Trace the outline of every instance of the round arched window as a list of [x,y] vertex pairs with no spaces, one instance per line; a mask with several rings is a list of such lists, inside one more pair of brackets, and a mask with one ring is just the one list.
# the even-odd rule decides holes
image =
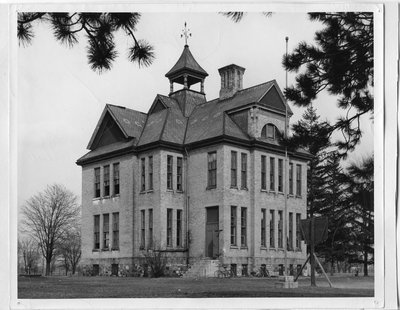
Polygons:
[[268,123],[262,128],[261,135],[262,138],[266,138],[275,140],[277,137],[277,136],[279,133],[275,125]]

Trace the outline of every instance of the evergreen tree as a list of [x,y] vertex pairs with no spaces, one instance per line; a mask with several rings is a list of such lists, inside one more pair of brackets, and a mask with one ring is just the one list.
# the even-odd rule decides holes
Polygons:
[[136,62],[140,66],[149,66],[152,62],[154,58],[153,47],[144,40],[137,39],[135,35],[136,28],[141,16],[139,13],[74,13],[18,13],[17,34],[20,44],[27,45],[31,43],[34,37],[33,26],[34,22],[43,22],[49,24],[56,39],[61,43],[71,47],[79,42],[78,33],[84,33],[88,42],[87,49],[88,62],[92,69],[99,72],[111,69],[112,64],[118,54],[115,47],[114,35],[117,31],[121,30],[132,39],[133,43],[128,51],[128,57],[131,62]]
[[[301,147],[308,151],[313,157],[309,162],[307,174],[307,211],[308,217],[311,219],[321,212],[319,211],[323,195],[325,181],[324,176],[324,168],[323,163],[327,153],[327,150],[330,145],[330,126],[328,122],[320,122],[315,109],[311,106],[309,106],[303,115],[301,120],[292,126],[293,133],[292,137],[281,141],[291,150]],[[314,250],[314,244],[312,240],[308,246],[310,255],[311,271],[311,285],[315,287],[315,273]]]
[[374,225],[374,165],[373,156],[369,156],[359,163],[353,163],[347,168],[348,188],[349,194],[348,203],[351,207],[352,217],[351,223],[354,234],[354,242],[355,250],[362,254],[362,257],[356,261],[358,262],[362,262],[364,269],[364,276],[368,276],[368,265],[373,263]]
[[371,92],[373,85],[373,40],[373,13],[365,12],[343,12],[339,13],[310,13],[309,16],[312,21],[319,21],[326,27],[316,32],[314,46],[302,41],[293,53],[283,56],[283,66],[290,71],[298,72],[295,85],[285,89],[285,94],[288,100],[299,106],[308,106],[316,99],[318,94],[325,90],[332,95],[338,96],[337,106],[347,111],[346,116],[339,118],[331,128],[331,131],[338,130],[342,132],[344,140],[336,143],[344,157],[348,151],[353,150],[360,140],[362,133],[360,126],[360,117],[365,114],[373,114],[373,96]]

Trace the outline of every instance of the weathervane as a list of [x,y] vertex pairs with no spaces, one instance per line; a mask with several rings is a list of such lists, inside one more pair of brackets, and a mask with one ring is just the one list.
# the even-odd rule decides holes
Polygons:
[[187,28],[187,24],[185,21],[184,25],[184,29],[182,31],[181,37],[185,37],[185,45],[187,45],[187,41],[189,37],[191,37],[192,34],[190,33],[190,29]]

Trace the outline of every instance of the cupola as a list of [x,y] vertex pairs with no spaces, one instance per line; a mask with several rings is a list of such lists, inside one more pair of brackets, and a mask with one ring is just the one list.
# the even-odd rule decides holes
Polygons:
[[204,82],[205,78],[208,74],[197,62],[194,58],[190,50],[188,45],[186,44],[180,57],[175,65],[168,72],[165,76],[169,79],[170,83],[170,94],[174,93],[173,83],[177,83],[183,85],[183,89],[190,89],[191,86],[198,83],[201,83],[200,89],[200,93],[204,93]]

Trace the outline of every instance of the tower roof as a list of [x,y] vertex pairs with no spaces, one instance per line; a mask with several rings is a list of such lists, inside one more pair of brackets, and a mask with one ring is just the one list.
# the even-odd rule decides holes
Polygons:
[[204,77],[208,76],[208,74],[197,62],[194,58],[190,50],[188,45],[185,45],[182,53],[180,57],[174,66],[168,72],[165,76],[170,79],[172,79],[182,73],[187,72],[198,75],[200,77]]

